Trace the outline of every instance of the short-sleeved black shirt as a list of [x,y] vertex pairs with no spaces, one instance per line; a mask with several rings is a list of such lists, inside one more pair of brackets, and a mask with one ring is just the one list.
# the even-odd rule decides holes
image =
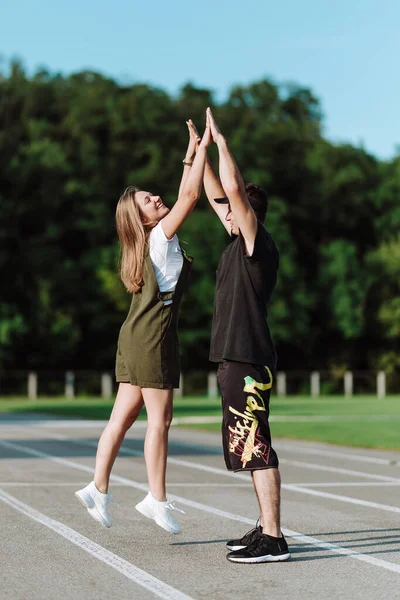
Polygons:
[[267,322],[267,305],[276,284],[279,264],[279,253],[270,235],[259,221],[252,256],[246,256],[245,240],[241,235],[232,237],[230,244],[224,251],[218,264],[211,338],[210,361],[219,362],[226,360],[276,366],[276,353]]

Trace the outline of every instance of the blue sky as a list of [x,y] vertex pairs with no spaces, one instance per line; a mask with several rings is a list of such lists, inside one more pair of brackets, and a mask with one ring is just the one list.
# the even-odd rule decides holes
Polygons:
[[94,69],[125,82],[145,81],[175,93],[186,81],[215,90],[215,99],[223,99],[232,85],[249,83],[268,76],[277,83],[295,82],[311,88],[322,103],[325,136],[334,141],[347,141],[362,146],[380,158],[393,157],[400,142],[399,108],[400,104],[399,60],[400,56],[400,2],[396,0],[256,0],[112,0],[35,0],[11,0],[0,7],[0,54],[5,65],[12,56],[20,57],[30,73],[40,66],[46,66],[50,71],[68,73],[86,68]]

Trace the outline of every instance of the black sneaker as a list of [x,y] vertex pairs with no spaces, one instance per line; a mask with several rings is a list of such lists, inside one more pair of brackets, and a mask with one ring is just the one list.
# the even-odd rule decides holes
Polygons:
[[241,563],[252,563],[275,562],[285,561],[289,559],[291,555],[288,549],[287,542],[282,534],[282,538],[273,538],[265,534],[259,533],[254,540],[247,548],[228,553],[226,557],[229,561]]
[[241,550],[252,544],[257,536],[263,532],[260,524],[259,526],[259,520],[257,520],[256,527],[251,530],[245,534],[242,538],[228,541],[226,545],[227,549],[232,551],[236,551]]

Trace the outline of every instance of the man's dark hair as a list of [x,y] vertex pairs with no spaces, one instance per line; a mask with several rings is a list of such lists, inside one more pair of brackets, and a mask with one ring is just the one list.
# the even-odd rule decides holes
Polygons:
[[264,223],[268,209],[268,198],[267,194],[259,185],[251,183],[246,183],[245,189],[249,202],[253,209],[256,215],[257,219]]

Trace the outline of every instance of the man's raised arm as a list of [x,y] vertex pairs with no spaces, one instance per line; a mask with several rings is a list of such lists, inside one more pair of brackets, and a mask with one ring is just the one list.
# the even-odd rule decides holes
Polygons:
[[211,112],[210,108],[207,108],[207,122],[210,127],[214,142],[217,144],[219,153],[219,173],[222,187],[229,200],[230,205],[236,224],[240,231],[245,241],[246,248],[248,255],[252,255],[258,226],[255,214],[248,200],[243,180],[239,170],[229,149],[227,142],[219,129]]

